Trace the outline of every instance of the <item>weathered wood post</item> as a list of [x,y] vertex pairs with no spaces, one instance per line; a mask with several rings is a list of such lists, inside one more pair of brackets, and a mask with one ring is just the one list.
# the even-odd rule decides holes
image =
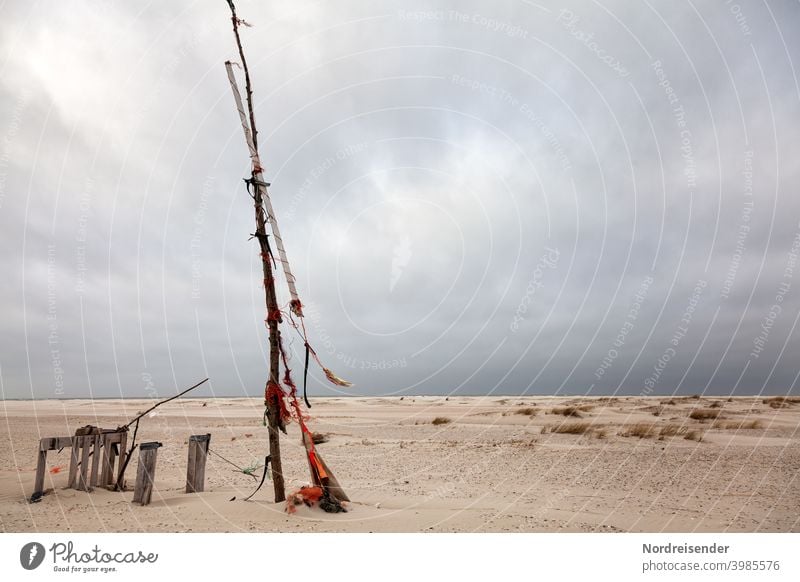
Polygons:
[[45,448],[44,439],[41,440],[38,453],[36,475],[35,479],[34,490],[31,496],[31,501],[37,501],[43,495],[47,453],[48,449]]
[[113,482],[113,470],[115,458],[115,453],[114,449],[117,438],[117,433],[108,433],[103,435],[102,457],[101,466],[101,472],[100,485],[103,487],[107,487]]
[[47,453],[51,450],[58,450],[72,446],[73,441],[72,437],[49,437],[40,439],[37,458],[37,468],[34,486],[34,490],[30,498],[30,502],[34,503],[40,500],[44,493],[44,485],[46,470]]
[[91,447],[94,437],[92,435],[79,437],[81,452],[81,460],[75,489],[82,491],[91,491],[90,481],[89,466]]
[[87,437],[87,443],[89,438],[91,439],[93,452],[91,474],[89,483],[90,485],[90,489],[98,485],[100,476],[100,471],[101,451],[103,443],[103,436],[99,430],[93,437]]
[[74,488],[76,484],[76,480],[80,458],[79,446],[82,441],[82,437],[74,436],[71,439],[70,463],[67,488]]
[[211,434],[193,435],[189,438],[186,487],[185,493],[198,492],[203,492],[204,488],[205,468],[210,441]]
[[133,501],[135,503],[139,503],[143,506],[150,504],[156,467],[157,451],[163,444],[156,442],[142,443],[139,449],[139,456]]

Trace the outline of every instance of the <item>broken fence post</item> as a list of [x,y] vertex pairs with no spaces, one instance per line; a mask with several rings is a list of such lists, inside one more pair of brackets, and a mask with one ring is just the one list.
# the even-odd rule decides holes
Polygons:
[[143,506],[150,504],[156,467],[157,453],[158,448],[163,445],[158,442],[148,442],[140,444],[139,451],[139,458],[133,500],[134,503],[139,503]]
[[211,434],[193,435],[189,437],[188,458],[186,484],[186,493],[197,492],[204,492],[205,467],[210,443]]

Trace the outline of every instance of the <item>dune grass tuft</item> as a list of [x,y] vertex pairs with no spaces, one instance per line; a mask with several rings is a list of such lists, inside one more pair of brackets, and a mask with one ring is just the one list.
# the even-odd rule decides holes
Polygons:
[[519,415],[534,416],[538,414],[538,409],[530,407],[526,407],[524,408],[516,409],[515,414]]
[[562,415],[569,417],[583,418],[581,412],[586,412],[592,409],[594,407],[590,405],[584,405],[580,406],[575,406],[555,407],[551,409],[550,414]]
[[659,434],[660,437],[671,437],[683,435],[687,432],[687,427],[681,425],[673,424],[668,425],[664,426],[660,429]]
[[711,427],[715,429],[728,430],[763,429],[763,423],[759,420],[744,421],[730,420],[716,420]]
[[445,417],[435,417],[431,422],[431,424],[438,426],[439,425],[443,425],[451,423],[453,421],[449,418]]
[[656,425],[649,423],[638,423],[626,426],[619,432],[620,436],[628,437],[651,438],[655,436],[657,430]]
[[696,430],[688,431],[684,437],[685,440],[690,440],[698,442],[701,442],[703,437],[703,432]]
[[775,397],[764,398],[763,403],[771,407],[776,409],[789,407],[794,404],[800,403],[800,397],[774,396]]
[[689,415],[691,419],[703,421],[704,420],[715,419],[719,417],[722,411],[715,409],[702,409],[698,408],[691,411]]
[[550,432],[561,434],[585,434],[591,430],[591,423],[587,422],[567,422],[550,427]]

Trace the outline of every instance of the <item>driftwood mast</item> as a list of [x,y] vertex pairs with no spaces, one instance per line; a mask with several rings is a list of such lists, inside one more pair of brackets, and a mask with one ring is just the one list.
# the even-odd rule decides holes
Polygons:
[[[237,16],[233,0],[227,0],[231,13],[233,29],[245,78],[247,111],[245,113],[233,73],[231,61],[225,63],[241,119],[252,162],[251,180],[255,214],[255,238],[259,241],[265,289],[270,349],[270,372],[267,384],[280,385],[280,332],[279,325],[281,317],[276,294],[271,251],[266,230],[266,218],[264,210],[264,191],[266,184],[263,179],[262,170],[258,153],[257,132],[252,101],[252,88],[249,72],[238,29],[241,22]],[[285,501],[285,491],[280,450],[279,430],[286,431],[280,412],[279,396],[266,391],[265,396],[266,415],[268,420],[269,446],[275,502]]]

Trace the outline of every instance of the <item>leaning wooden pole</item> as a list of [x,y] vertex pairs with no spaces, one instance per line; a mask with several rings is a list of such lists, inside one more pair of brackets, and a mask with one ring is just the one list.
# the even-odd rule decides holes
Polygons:
[[[275,503],[285,501],[285,490],[281,459],[279,430],[286,431],[281,415],[280,388],[280,334],[279,325],[281,317],[276,294],[273,270],[273,258],[266,230],[266,218],[264,210],[264,191],[266,187],[258,154],[257,132],[252,101],[252,90],[249,73],[239,34],[239,20],[232,0],[227,0],[231,13],[233,29],[245,78],[247,113],[245,112],[230,62],[225,63],[234,96],[249,149],[252,163],[251,180],[255,213],[255,238],[259,241],[264,282],[270,349],[270,371],[265,392],[265,404],[268,423],[269,445],[275,499]],[[278,391],[270,390],[270,387],[278,387]]]

